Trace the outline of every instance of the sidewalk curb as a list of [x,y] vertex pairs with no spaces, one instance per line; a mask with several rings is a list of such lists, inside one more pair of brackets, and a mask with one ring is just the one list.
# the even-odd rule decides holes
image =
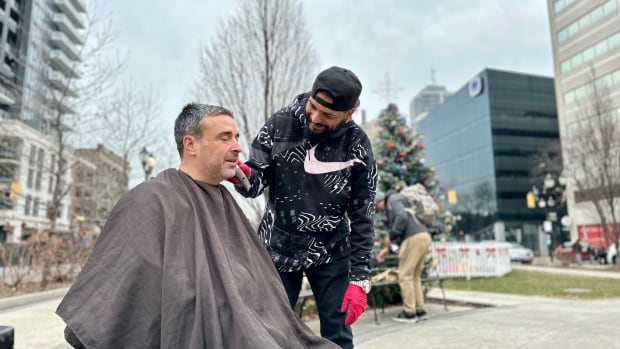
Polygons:
[[61,297],[69,290],[69,286],[64,288],[61,288],[45,291],[3,298],[0,298],[0,310],[3,310],[46,300]]

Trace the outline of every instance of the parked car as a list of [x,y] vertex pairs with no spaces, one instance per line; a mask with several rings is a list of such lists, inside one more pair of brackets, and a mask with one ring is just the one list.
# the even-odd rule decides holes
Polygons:
[[528,264],[532,262],[534,257],[534,252],[530,249],[523,246],[517,243],[509,243],[510,247],[509,248],[509,253],[511,262],[519,262]]

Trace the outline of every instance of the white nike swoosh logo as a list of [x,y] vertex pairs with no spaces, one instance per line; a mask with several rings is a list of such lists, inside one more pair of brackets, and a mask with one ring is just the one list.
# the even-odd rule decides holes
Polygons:
[[304,168],[307,173],[314,174],[321,174],[338,171],[354,165],[356,162],[364,164],[362,163],[364,162],[358,159],[354,159],[342,162],[322,162],[316,159],[315,152],[317,144],[307,151],[307,153],[304,162]]

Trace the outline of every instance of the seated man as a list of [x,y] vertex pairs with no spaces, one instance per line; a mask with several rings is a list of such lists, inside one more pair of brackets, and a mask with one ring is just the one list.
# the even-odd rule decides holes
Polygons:
[[221,181],[233,176],[241,148],[238,142],[238,131],[230,111],[218,106],[191,104],[185,106],[175,122],[174,134],[181,161],[179,169],[166,169],[155,178],[141,184],[122,197],[113,210],[97,241],[92,254],[75,282],[57,309],[57,314],[68,324],[65,333],[68,342],[77,348],[336,348],[335,344],[313,334],[309,328],[299,320],[291,309],[276,269],[254,230]]

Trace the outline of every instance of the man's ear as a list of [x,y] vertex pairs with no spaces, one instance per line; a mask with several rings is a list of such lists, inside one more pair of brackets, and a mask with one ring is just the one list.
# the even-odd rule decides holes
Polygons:
[[183,142],[184,152],[190,155],[195,155],[196,153],[196,147],[197,145],[196,140],[193,136],[187,135],[183,137]]
[[353,108],[346,112],[345,122],[346,121],[347,123],[351,121],[356,110],[356,108]]

